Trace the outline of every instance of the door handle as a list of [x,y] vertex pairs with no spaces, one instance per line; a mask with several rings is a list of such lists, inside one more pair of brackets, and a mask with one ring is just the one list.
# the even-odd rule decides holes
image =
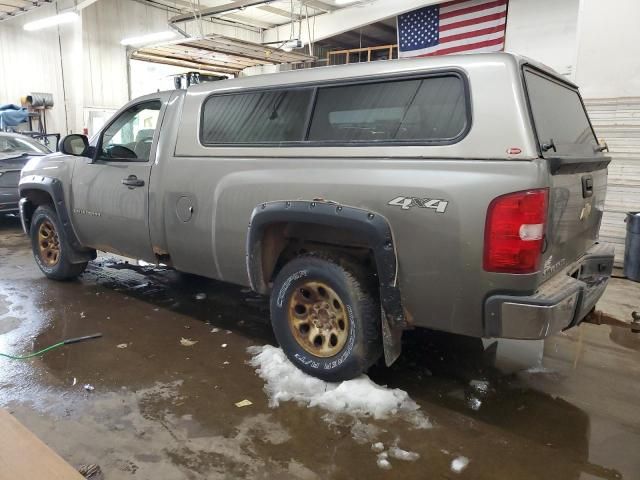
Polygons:
[[122,179],[122,184],[127,186],[130,187],[141,187],[145,185],[145,184],[144,180],[139,179],[134,175],[130,175],[126,178]]

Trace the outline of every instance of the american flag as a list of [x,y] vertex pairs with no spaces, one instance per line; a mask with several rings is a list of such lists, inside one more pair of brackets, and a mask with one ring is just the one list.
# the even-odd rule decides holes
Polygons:
[[455,0],[422,8],[398,16],[397,23],[399,57],[410,57],[498,51],[504,50],[504,42],[508,0]]

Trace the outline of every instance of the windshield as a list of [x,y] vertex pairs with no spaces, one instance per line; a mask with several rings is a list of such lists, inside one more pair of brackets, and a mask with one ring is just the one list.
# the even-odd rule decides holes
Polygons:
[[524,73],[531,109],[540,146],[543,154],[552,155],[556,154],[567,155],[593,155],[597,142],[578,92],[567,85],[537,72],[525,68]]
[[31,155],[42,155],[52,153],[45,146],[27,137],[21,137],[10,135],[0,135],[0,157],[11,157],[18,156],[24,153]]

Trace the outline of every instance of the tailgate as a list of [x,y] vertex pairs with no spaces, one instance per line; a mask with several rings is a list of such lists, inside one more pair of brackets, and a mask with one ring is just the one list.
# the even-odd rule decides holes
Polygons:
[[530,67],[524,67],[524,77],[532,118],[541,153],[549,165],[550,186],[548,219],[543,257],[543,275],[547,278],[583,255],[597,240],[603,212],[607,185],[607,166],[610,160],[602,154],[579,93],[575,87],[561,79]]

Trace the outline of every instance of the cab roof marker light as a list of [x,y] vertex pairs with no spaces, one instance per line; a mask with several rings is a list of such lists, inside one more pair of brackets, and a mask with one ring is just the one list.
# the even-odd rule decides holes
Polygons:
[[71,11],[63,13],[57,15],[48,17],[38,20],[26,23],[22,28],[26,31],[34,31],[66,23],[70,23],[78,19],[80,17],[76,12]]

